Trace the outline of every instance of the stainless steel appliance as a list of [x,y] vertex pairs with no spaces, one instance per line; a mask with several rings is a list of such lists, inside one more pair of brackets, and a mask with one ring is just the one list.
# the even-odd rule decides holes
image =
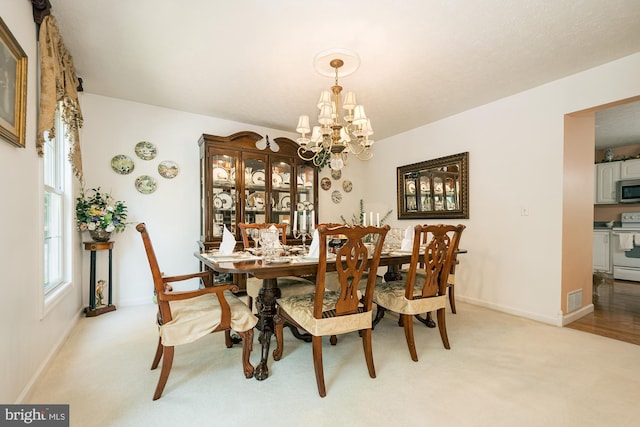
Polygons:
[[[629,212],[621,214],[621,226],[613,228],[611,247],[613,266],[613,274],[615,279],[635,281],[640,281],[640,212]],[[621,247],[621,240],[628,242],[629,240],[633,242],[630,249],[628,247]]]
[[632,180],[621,180],[616,182],[617,190],[616,194],[618,198],[619,203],[640,203],[640,179],[634,179]]

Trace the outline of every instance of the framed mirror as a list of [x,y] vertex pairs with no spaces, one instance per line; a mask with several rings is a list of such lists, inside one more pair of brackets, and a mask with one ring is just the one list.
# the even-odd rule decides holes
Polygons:
[[397,205],[398,219],[424,219],[469,218],[468,203],[468,152],[458,154],[398,167],[397,172]]

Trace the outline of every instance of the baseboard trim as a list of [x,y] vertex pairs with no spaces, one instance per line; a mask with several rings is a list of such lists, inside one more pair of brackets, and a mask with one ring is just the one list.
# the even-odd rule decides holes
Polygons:
[[594,311],[594,307],[593,303],[583,307],[568,314],[563,316],[563,321],[562,326],[565,326],[577,320]]
[[25,386],[14,404],[22,404],[29,395],[34,385],[49,365],[54,356],[58,353],[82,317],[84,317],[83,309],[80,309],[78,313],[68,325],[63,334],[61,334],[60,338],[51,349],[43,361]]
[[548,324],[555,326],[563,326],[563,319],[561,315],[552,317],[548,316],[543,316],[537,313],[529,312],[502,305],[491,303],[485,301],[463,296],[456,293],[455,299],[461,301],[506,313]]

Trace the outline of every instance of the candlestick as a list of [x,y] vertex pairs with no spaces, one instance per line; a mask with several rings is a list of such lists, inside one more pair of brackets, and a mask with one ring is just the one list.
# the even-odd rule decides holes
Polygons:
[[307,230],[306,212],[303,211],[303,213],[301,223],[301,230],[306,232],[308,229]]
[[296,211],[294,211],[293,214],[294,215],[293,230],[296,231],[298,230],[297,226],[297,222],[298,212]]
[[380,215],[378,212],[376,215],[376,226],[379,227],[380,227]]
[[362,216],[362,225],[365,226],[366,226],[366,215],[363,211]]
[[370,215],[369,220],[370,218],[369,222],[370,226],[373,226],[374,222],[373,224],[373,213],[374,212],[370,211]]
[[309,229],[313,230],[315,227],[315,212],[313,209],[311,212],[311,228]]

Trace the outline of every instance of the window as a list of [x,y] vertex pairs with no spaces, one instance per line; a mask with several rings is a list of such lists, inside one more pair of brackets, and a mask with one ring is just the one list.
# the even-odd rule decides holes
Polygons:
[[66,265],[68,258],[68,243],[69,239],[68,226],[70,222],[66,219],[70,214],[67,201],[67,192],[70,187],[69,179],[70,173],[65,154],[67,147],[65,129],[58,112],[56,119],[55,130],[56,134],[54,138],[48,140],[44,146],[44,165],[43,169],[44,185],[44,262],[43,270],[44,274],[44,294],[47,295],[66,282]]

